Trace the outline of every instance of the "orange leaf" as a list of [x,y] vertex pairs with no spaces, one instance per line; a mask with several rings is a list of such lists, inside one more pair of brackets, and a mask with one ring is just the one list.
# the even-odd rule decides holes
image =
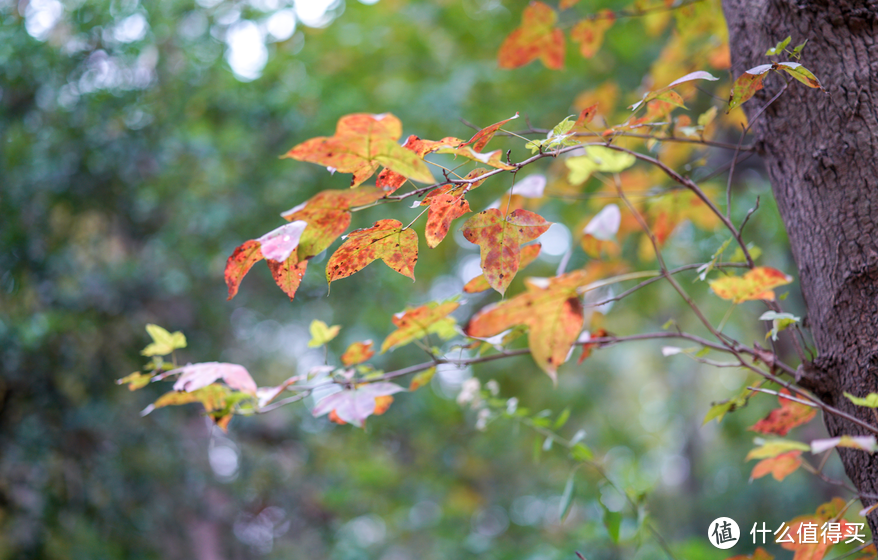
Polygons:
[[243,277],[247,274],[254,264],[263,259],[260,242],[254,240],[250,240],[235,249],[231,256],[228,258],[224,275],[226,283],[228,287],[228,300],[231,300],[236,294]]
[[506,38],[501,47],[498,56],[499,68],[510,69],[521,67],[539,58],[546,67],[553,69],[563,69],[565,50],[564,36],[561,30],[554,27],[557,20],[557,14],[548,6],[542,2],[532,1],[524,11],[521,25]]
[[281,289],[292,300],[302,280],[308,264],[308,259],[299,261],[296,252],[293,252],[287,260],[281,263],[271,260],[267,260],[266,262],[276,283]]
[[438,189],[431,192],[422,203],[422,205],[429,205],[429,210],[427,222],[425,229],[425,237],[429,248],[435,248],[446,236],[453,220],[471,211],[469,204],[463,197],[463,191],[457,195],[449,194],[450,188],[444,190]]
[[765,459],[756,464],[751,473],[751,480],[760,478],[770,473],[776,481],[782,481],[784,478],[798,469],[802,462],[800,456],[802,451],[794,450],[774,457]]
[[362,187],[358,189],[328,190],[320,192],[305,202],[283,213],[282,217],[290,221],[303,221],[308,224],[299,242],[298,253],[299,259],[303,260],[314,256],[326,249],[347,229],[351,220],[350,207],[366,205],[384,197],[388,191],[372,187]]
[[366,341],[352,343],[341,356],[342,363],[346,366],[350,366],[364,362],[370,359],[375,353],[373,349],[373,343],[370,339]]
[[436,367],[432,367],[419,373],[413,377],[410,383],[408,390],[413,392],[430,382],[434,376],[436,372]]
[[386,338],[381,347],[382,354],[392,348],[404,345],[433,333],[442,334],[452,329],[456,323],[453,318],[446,317],[459,307],[459,303],[454,301],[447,301],[442,303],[432,302],[416,308],[408,308],[402,313],[394,315],[392,322],[398,328]]
[[462,230],[464,236],[467,240],[480,246],[481,266],[489,285],[502,294],[505,292],[518,270],[520,263],[520,248],[521,244],[535,239],[547,231],[551,224],[537,214],[526,210],[517,209],[504,218],[502,211],[496,208],[491,208],[478,214],[466,222]]
[[286,157],[319,164],[344,173],[353,173],[351,187],[358,186],[372,175],[382,165],[404,176],[417,181],[428,183],[432,182],[433,178],[425,162],[413,152],[404,148],[396,143],[402,132],[402,124],[393,114],[386,113],[381,115],[361,114],[346,115],[338,121],[335,135],[331,137],[317,137],[295,146],[282,157]]
[[403,229],[402,223],[396,220],[386,219],[377,222],[370,228],[356,230],[350,233],[344,242],[329,259],[326,270],[327,279],[330,283],[336,280],[347,277],[357,272],[378,258],[394,270],[414,280],[414,267],[418,257],[418,237],[413,229]]
[[485,146],[493,137],[500,128],[503,125],[511,120],[518,118],[519,114],[517,112],[514,116],[484,128],[479,131],[468,141],[460,145],[460,147],[466,146],[472,144],[472,149],[477,152],[481,152]]
[[[772,410],[765,418],[759,421],[749,429],[757,432],[767,434],[775,434],[780,436],[784,436],[793,428],[806,423],[813,419],[817,412],[815,408],[781,397],[778,397],[780,408]],[[783,389],[780,392],[785,395],[790,395],[789,390]]]
[[389,395],[375,397],[375,406],[373,414],[376,415],[381,415],[385,413],[393,402],[393,396]]
[[774,556],[769,553],[762,547],[758,547],[751,555],[740,555],[728,558],[727,560],[773,560]]
[[582,110],[574,124],[574,128],[580,127],[581,128],[585,127],[585,125],[590,123],[594,118],[597,113],[598,104],[594,104],[590,106],[583,109]]
[[571,29],[571,38],[574,42],[579,43],[580,53],[585,58],[591,58],[596,54],[603,42],[605,32],[612,26],[615,20],[615,14],[611,11],[606,9],[601,11],[594,17],[581,20]]
[[773,288],[791,283],[793,278],[775,269],[768,267],[756,267],[742,276],[727,276],[709,283],[710,287],[719,297],[739,303],[745,301],[762,299],[767,300],[775,300]]
[[[541,248],[541,244],[536,243],[521,247],[519,269],[522,269],[534,261],[540,253]],[[483,274],[472,279],[464,286],[463,291],[466,293],[476,293],[492,288]]]
[[[586,359],[590,357],[592,350],[598,345],[595,343],[587,343],[582,346],[582,351],[577,363],[580,366]],[[590,338],[602,338],[608,336],[608,332],[604,329],[599,329],[591,334]]]
[[577,289],[594,280],[600,268],[591,267],[548,279],[531,280],[526,283],[527,291],[512,298],[482,309],[471,319],[465,329],[467,336],[482,338],[494,336],[509,328],[520,325],[529,326],[528,343],[535,362],[556,382],[558,367],[567,360],[570,350],[582,331],[584,317],[583,309]]

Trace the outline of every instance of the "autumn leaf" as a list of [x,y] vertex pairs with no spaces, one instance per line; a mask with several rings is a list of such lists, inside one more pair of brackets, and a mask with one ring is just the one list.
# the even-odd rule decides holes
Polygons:
[[453,329],[457,321],[447,316],[461,305],[455,301],[447,301],[442,303],[432,302],[416,308],[408,308],[403,312],[393,316],[392,322],[398,328],[386,338],[381,347],[381,354],[392,348],[401,346],[431,334],[438,334],[443,338],[448,338],[458,333]]
[[184,348],[188,345],[184,334],[179,331],[172,333],[157,325],[153,324],[147,324],[145,328],[153,341],[140,352],[145,356],[165,356],[171,354],[174,350]]
[[311,339],[308,343],[308,348],[317,348],[328,343],[337,336],[341,329],[341,325],[328,326],[325,322],[318,320],[313,320],[309,326],[309,330],[311,335]]
[[742,104],[751,98],[755,93],[763,88],[763,80],[768,71],[773,68],[773,64],[765,64],[749,69],[737,78],[732,87],[727,112]]
[[696,80],[702,80],[715,81],[719,79],[705,71],[695,71],[675,80],[668,85],[656,90],[648,92],[644,95],[642,99],[629,107],[635,112],[640,106],[660,97],[664,93],[681,84]]
[[780,62],[778,65],[780,69],[786,72],[800,82],[811,88],[819,89],[823,90],[823,87],[813,73],[799,63],[791,62]]
[[383,189],[372,187],[361,187],[357,189],[326,190],[317,194],[307,201],[283,213],[282,216],[289,221],[301,221],[308,224],[299,241],[298,256],[301,261],[317,255],[329,247],[349,226],[351,219],[350,208],[369,204],[384,197],[389,192]]
[[471,211],[468,201],[464,197],[464,189],[458,189],[460,194],[451,194],[452,187],[444,189],[438,189],[431,192],[421,204],[429,206],[428,217],[425,229],[425,237],[428,247],[435,248],[446,236],[453,220]]
[[794,450],[810,451],[810,447],[806,444],[796,441],[780,439],[763,440],[757,439],[757,447],[751,450],[746,457],[744,461],[749,461],[753,459],[761,459],[775,457],[783,453]]
[[135,372],[115,381],[118,385],[127,384],[130,391],[135,391],[149,384],[153,376],[149,374],[144,374],[140,372]]
[[478,131],[469,141],[462,143],[460,147],[467,146],[472,144],[472,149],[477,152],[481,152],[485,146],[494,136],[501,127],[508,122],[519,117],[519,113],[516,112],[514,116],[488,126]]
[[[856,527],[841,517],[846,509],[846,503],[840,498],[835,498],[830,502],[825,503],[818,507],[815,513],[795,518],[788,522],[789,529],[788,534],[793,542],[785,541],[778,541],[784,549],[795,551],[793,560],[822,560],[832,546],[842,539],[849,538],[848,530]],[[833,542],[833,538],[817,538],[810,542],[801,542],[805,540],[799,537],[805,524],[809,524],[812,528],[816,526],[819,535],[820,528],[827,522],[837,522],[839,539]]]
[[241,281],[256,262],[266,259],[275,281],[292,300],[304,273],[306,264],[300,265],[297,250],[301,238],[308,225],[305,221],[296,220],[275,229],[257,239],[248,241],[238,247],[228,259],[225,270],[225,280],[229,290],[228,300],[236,295]]
[[708,283],[715,294],[724,299],[731,300],[736,303],[753,300],[775,300],[773,288],[791,283],[793,278],[775,269],[768,267],[757,267],[750,270],[742,276],[727,276]]
[[436,367],[431,367],[426,370],[419,373],[412,378],[408,390],[412,392],[428,384],[434,376],[436,372]]
[[811,442],[811,453],[818,454],[835,447],[839,447],[863,450],[871,454],[878,450],[878,444],[874,435],[864,436],[854,436],[844,435],[839,437],[815,440]]
[[595,16],[581,20],[571,29],[571,38],[574,42],[579,43],[580,54],[585,58],[592,58],[600,48],[603,42],[605,32],[615,23],[615,14],[610,10],[605,9],[599,12]]
[[433,183],[433,176],[422,158],[396,143],[402,132],[402,125],[396,117],[388,113],[376,115],[360,113],[344,116],[338,121],[335,136],[313,138],[292,148],[283,157],[320,164],[340,172],[353,174],[351,186],[356,187],[373,175],[380,165],[413,180],[426,183]]
[[558,367],[566,361],[572,347],[577,340],[583,327],[584,315],[578,289],[594,279],[597,268],[590,267],[549,279],[529,279],[526,283],[527,291],[514,297],[480,310],[470,321],[464,330],[467,336],[478,338],[491,337],[520,324],[529,327],[528,344],[533,358],[540,368],[556,382]]
[[256,384],[245,367],[236,364],[215,362],[206,362],[187,365],[167,372],[155,378],[162,379],[172,375],[181,374],[173,387],[175,391],[193,392],[212,384],[218,380],[222,380],[231,388],[249,394],[255,395],[257,388]]
[[326,270],[327,279],[330,283],[336,280],[347,277],[359,271],[375,260],[380,258],[392,269],[414,280],[414,267],[418,257],[418,237],[413,229],[403,229],[402,223],[396,220],[386,219],[375,223],[372,227],[353,231],[346,238],[344,242],[329,259]]
[[215,384],[210,384],[205,387],[189,392],[172,391],[164,394],[141,412],[141,416],[145,416],[158,408],[194,403],[200,403],[216,425],[226,431],[233,414],[233,407],[240,402],[254,398],[250,394],[231,390],[226,386]]
[[501,46],[498,56],[499,68],[514,69],[525,65],[539,58],[545,66],[551,69],[562,69],[564,64],[565,46],[563,31],[554,27],[557,20],[557,14],[548,6],[542,2],[532,1],[524,11],[521,25],[506,38]]
[[361,342],[355,342],[350,345],[341,356],[342,363],[346,366],[350,366],[365,362],[371,358],[375,353],[373,349],[373,341],[369,340]]
[[[320,400],[312,411],[313,416],[317,417],[332,412],[340,420],[364,428],[366,418],[373,414],[381,414],[386,411],[390,401],[383,397],[387,397],[398,392],[405,391],[402,387],[388,382],[366,383],[358,387],[343,390],[332,394]],[[381,398],[381,403],[377,402]]]
[[[519,269],[522,269],[534,261],[540,252],[542,246],[538,243],[527,245],[520,247],[520,258]],[[463,289],[464,293],[475,293],[487,290],[491,288],[484,274],[482,274],[467,282]]]
[[519,209],[512,212],[504,218],[502,211],[496,208],[492,208],[479,213],[464,224],[462,231],[465,238],[469,241],[480,246],[481,266],[486,279],[491,287],[503,294],[519,269],[520,259],[520,246],[524,243],[535,239],[547,231],[551,224],[535,213]]
[[594,104],[590,106],[583,109],[582,110],[574,123],[574,128],[583,128],[592,121],[597,113],[598,104]]
[[602,146],[585,146],[586,155],[567,158],[565,164],[569,170],[568,180],[571,184],[576,185],[583,183],[595,172],[618,173],[627,169],[636,163],[636,159],[634,155]]
[[775,457],[765,459],[756,464],[751,473],[750,479],[753,480],[763,477],[770,473],[776,481],[781,481],[787,476],[797,470],[802,463],[801,456],[802,451],[798,450],[794,450],[779,455]]
[[[767,416],[753,425],[750,429],[754,431],[766,434],[772,434],[784,436],[793,428],[808,422],[816,416],[816,409],[792,400],[779,396],[778,400],[780,404],[780,408],[772,410]],[[790,396],[790,392],[785,389],[781,389],[780,394]]]

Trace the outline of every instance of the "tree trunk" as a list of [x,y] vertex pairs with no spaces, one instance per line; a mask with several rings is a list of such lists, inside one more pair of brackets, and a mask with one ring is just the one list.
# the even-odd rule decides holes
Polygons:
[[[758,148],[762,154],[799,271],[799,279],[808,311],[808,322],[820,357],[805,366],[802,384],[828,403],[874,425],[878,423],[872,410],[852,405],[843,395],[845,391],[861,397],[878,390],[878,0],[724,0],[724,10],[729,28],[734,78],[750,67],[769,62],[764,51],[789,35],[793,37],[790,48],[808,39],[801,62],[819,78],[829,95],[792,80],[787,90],[766,109],[766,104],[784,85],[786,77],[773,72],[765,77],[764,89],[743,106],[753,125]],[[878,496],[878,454],[871,456],[862,451],[843,449],[839,450],[847,475],[861,493]],[[829,414],[824,419],[831,436],[865,434],[865,429]],[[878,535],[878,513],[867,516],[874,535]],[[876,499],[861,496],[864,505],[875,503]]]

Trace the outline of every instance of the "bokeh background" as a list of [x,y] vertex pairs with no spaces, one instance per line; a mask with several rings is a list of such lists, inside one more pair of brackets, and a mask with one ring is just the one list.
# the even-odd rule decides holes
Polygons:
[[[377,264],[328,289],[316,257],[293,303],[277,290],[263,264],[253,269],[235,300],[227,301],[222,269],[233,248],[283,223],[278,214],[326,188],[344,188],[348,178],[278,156],[303,139],[330,134],[338,117],[353,112],[393,112],[410,132],[429,139],[472,134],[461,119],[484,126],[521,111],[536,126],[551,126],[577,110],[577,97],[611,78],[620,108],[638,98],[637,90],[674,26],[649,39],[635,20],[618,21],[600,55],[589,61],[569,54],[565,72],[550,72],[537,63],[513,72],[498,70],[495,55],[502,40],[518,23],[525,2],[482,0],[401,1],[309,0],[0,0],[0,508],[0,558],[147,559],[331,558],[392,560],[465,558],[568,559],[579,549],[591,560],[666,557],[619,494],[586,467],[577,472],[577,493],[570,516],[561,523],[558,504],[574,463],[558,448],[535,454],[543,439],[502,418],[477,431],[475,414],[454,399],[467,377],[498,381],[501,395],[535,411],[573,411],[563,433],[586,429],[586,441],[617,484],[643,496],[643,509],[680,559],[724,559],[706,538],[707,522],[723,514],[737,519],[746,535],[734,552],[753,550],[746,533],[757,520],[773,527],[835,496],[834,489],[798,471],[781,485],[767,477],[748,484],[750,467],[742,461],[753,440],[746,428],[776,405],[768,396],[716,424],[700,425],[711,402],[735,396],[748,379],[741,371],[712,369],[681,357],[663,358],[659,344],[646,343],[597,351],[586,363],[564,367],[557,390],[528,358],[494,362],[469,370],[446,369],[418,393],[400,395],[386,415],[370,419],[365,432],[311,417],[306,405],[294,405],[260,417],[234,419],[227,435],[212,427],[195,406],[163,409],[143,418],[138,413],[167,387],[130,392],[113,381],[142,367],[146,322],[185,332],[189,342],[182,361],[228,361],[245,365],[261,385],[269,385],[323,362],[323,351],[306,348],[311,319],[344,326],[330,357],[357,339],[381,340],[390,332],[389,313],[453,295],[478,271],[478,249],[456,234],[433,251],[422,248],[415,284]],[[738,219],[762,196],[749,233],[763,251],[763,262],[794,273],[767,184],[754,157],[739,168],[733,215]],[[601,323],[617,335],[657,330],[670,318],[698,330],[675,293],[658,284],[615,306]],[[551,276],[587,216],[574,197],[547,199],[541,213],[558,224],[544,238],[544,254],[527,274]],[[673,263],[704,262],[726,237],[682,224],[668,244]],[[756,303],[739,309],[727,328],[743,340],[762,340]],[[386,206],[356,214],[352,225],[360,228],[389,213],[406,222],[420,210]],[[682,280],[717,323],[728,307],[688,277]],[[383,356],[375,364],[388,370],[423,360],[412,346]],[[482,209],[509,187],[497,180],[472,194],[472,207]],[[602,520],[606,510],[622,513],[621,543],[613,543]],[[460,321],[496,295],[470,297],[457,315]],[[523,156],[521,145],[498,137],[495,145]],[[787,301],[797,315],[803,312],[795,284]],[[804,437],[821,435],[819,420],[802,431]],[[587,11],[624,4],[604,1],[583,6]],[[695,103],[704,109],[714,102],[708,93]],[[570,266],[586,262],[577,248]],[[702,162],[719,166],[729,154]]]

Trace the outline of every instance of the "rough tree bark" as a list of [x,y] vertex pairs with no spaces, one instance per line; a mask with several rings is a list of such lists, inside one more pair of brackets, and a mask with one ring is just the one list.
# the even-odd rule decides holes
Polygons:
[[[808,311],[808,323],[820,356],[805,367],[801,385],[815,392],[824,401],[875,425],[878,421],[871,410],[854,406],[842,394],[846,391],[858,396],[878,391],[878,0],[724,0],[724,11],[728,22],[734,75],[766,62],[765,49],[791,34],[793,46],[809,39],[801,62],[818,76],[830,95],[794,83],[755,121],[754,132],[788,233]],[[878,456],[854,450],[839,451],[848,476],[860,492],[878,496]],[[774,74],[765,78],[765,89],[743,107],[752,119],[784,85],[784,77]],[[824,421],[831,435],[861,435],[866,430],[834,416],[826,416]],[[873,533],[878,535],[878,513],[868,516]],[[865,506],[877,502],[876,498],[861,498]]]

